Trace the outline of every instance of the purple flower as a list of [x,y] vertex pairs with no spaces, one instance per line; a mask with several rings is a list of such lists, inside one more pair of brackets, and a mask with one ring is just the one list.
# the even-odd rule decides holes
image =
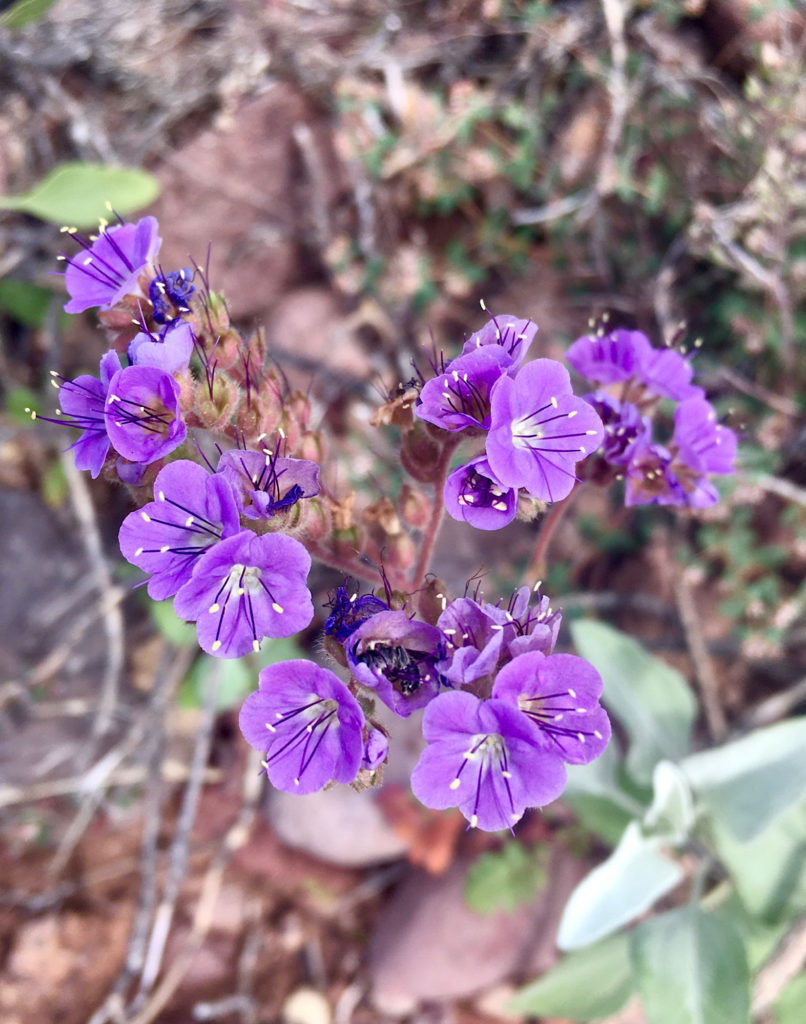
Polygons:
[[179,407],[179,385],[169,373],[152,366],[130,366],[119,371],[111,380],[105,406],[106,429],[113,447],[123,457],[133,462],[148,464],[172,452],[182,444],[188,431],[181,417]]
[[439,617],[437,624],[446,638],[446,656],[437,663],[437,667],[447,680],[458,686],[467,685],[495,672],[501,655],[506,632],[513,632],[507,612],[502,608],[489,604],[482,604],[470,598],[461,598],[451,602]]
[[227,478],[242,501],[244,515],[251,519],[271,519],[278,513],[291,507],[299,500],[317,495],[320,491],[318,465],[310,460],[280,457],[275,453],[236,449],[223,453],[216,470]]
[[500,315],[491,318],[485,326],[465,340],[462,350],[462,356],[479,348],[489,346],[498,346],[508,355],[510,367],[518,367],[522,363],[538,329],[537,325],[528,319],[521,319],[511,315]]
[[482,455],[453,471],[447,478],[444,489],[445,510],[456,520],[466,522],[478,529],[495,530],[503,528],[515,518],[518,507],[517,489],[506,487],[497,480],[486,457]]
[[420,401],[415,410],[418,417],[449,431],[459,431],[469,429],[487,429],[490,424],[490,391],[511,364],[511,356],[500,346],[488,345],[463,354],[451,361],[444,370],[425,383],[420,393]]
[[93,307],[108,309],[116,305],[126,294],[139,294],[138,279],[143,270],[153,261],[161,245],[161,239],[157,236],[158,224],[154,217],[148,216],[133,224],[123,223],[109,227],[102,223],[100,233],[92,241],[73,232],[69,232],[85,251],[68,259],[65,275],[65,286],[71,298],[64,308],[67,313],[78,313]]
[[651,348],[648,338],[641,332],[618,328],[607,334],[586,335],[577,339],[566,352],[566,360],[578,373],[592,380],[605,384],[628,380],[638,374],[647,353]]
[[191,324],[180,321],[174,321],[158,335],[145,332],[140,332],[133,338],[128,347],[128,358],[133,365],[156,367],[168,373],[173,374],[186,370],[194,349],[195,337]]
[[362,733],[364,715],[356,699],[335,674],[305,659],[296,659],[268,666],[259,673],[259,689],[247,698],[240,713],[239,724],[247,743],[266,754],[263,763],[270,781],[277,789],[299,794],[308,794],[321,790],[328,782],[350,783],[356,778],[364,751]]
[[356,587],[339,586],[329,605],[331,612],[324,624],[324,633],[341,642],[345,641],[363,622],[380,612],[389,611],[389,604],[372,594],[360,595]]
[[81,435],[71,446],[75,453],[75,464],[78,469],[90,471],[92,477],[97,478],[104,464],[110,444],[104,412],[107,396],[111,383],[121,368],[120,360],[116,352],[110,351],[101,358],[98,378],[88,375],[81,375],[73,380],[65,380],[59,390],[60,418],[52,421],[83,431]]
[[222,539],[240,532],[239,506],[229,484],[223,477],[211,474],[201,466],[188,460],[179,460],[165,466],[158,474],[154,483],[154,500],[126,517],[119,532],[119,541],[122,554],[130,562],[151,575],[148,585],[148,594],[155,600],[162,600],[172,596],[190,579],[197,560]]
[[536,651],[547,655],[551,653],[557,641],[562,618],[561,612],[552,608],[550,598],[531,589],[527,586],[523,586],[513,593],[505,610],[509,628],[505,629],[503,653],[509,660],[523,654]]
[[622,402],[603,391],[598,391],[585,397],[600,417],[604,426],[604,441],[599,453],[610,465],[622,467],[628,463],[631,457],[631,452],[635,444],[649,442],[651,438],[652,426],[649,418],[641,415],[640,410],[630,402]]
[[313,617],[313,606],[306,582],[312,559],[297,540],[282,534],[269,534],[258,536],[248,529],[215,544],[196,561],[191,579],[180,588],[174,599],[174,610],[181,618],[196,622],[199,642],[203,650],[218,657],[235,658],[259,650],[263,637],[287,637],[306,627]]
[[348,638],[345,644],[349,668],[359,683],[376,691],[378,697],[400,717],[407,717],[416,709],[424,706],[439,692],[440,684],[444,681],[435,667],[443,652],[444,639],[439,629],[424,622],[409,618],[403,610],[379,612],[361,624]]
[[655,394],[678,400],[702,395],[702,389],[691,384],[693,370],[690,360],[671,348],[655,349],[643,332],[618,328],[607,334],[586,335],[576,340],[565,354],[569,364],[582,375],[603,384],[635,379]]
[[686,506],[685,494],[672,465],[672,455],[668,449],[659,444],[639,443],[633,449],[625,471],[625,506],[630,507],[637,505],[657,504]]
[[611,731],[608,717],[598,702],[602,689],[602,680],[595,668],[582,658],[567,654],[544,655],[538,652],[519,655],[499,671],[491,695],[516,707],[537,727],[547,749],[558,754],[564,761],[574,764],[587,764],[601,754],[607,745]]
[[567,369],[558,362],[548,359],[539,359],[525,365],[514,379],[504,376],[498,379],[491,396],[491,425],[486,444],[487,458],[496,477],[506,486],[513,488],[523,487],[539,499],[553,502],[565,498],[576,482],[575,464],[598,447],[604,437],[600,418],[589,404],[573,394]]
[[156,323],[163,324],[170,322],[185,313],[190,312],[187,302],[196,290],[193,284],[193,271],[190,267],[166,274],[160,273],[149,283],[149,295],[153,308],[153,318]]
[[723,475],[734,473],[737,448],[737,438],[733,431],[717,422],[716,412],[705,399],[695,397],[682,402],[675,410],[675,425],[673,443],[677,448],[677,457],[690,468],[702,474],[710,473]]
[[412,790],[419,800],[428,807],[439,809],[457,806],[472,826],[491,831],[512,827],[521,817],[527,807],[545,805],[559,796],[565,784],[566,772],[562,759],[541,746],[534,724],[526,715],[507,701],[495,699],[484,701],[465,691],[441,693],[426,709],[423,719],[423,733],[428,744],[412,774]]

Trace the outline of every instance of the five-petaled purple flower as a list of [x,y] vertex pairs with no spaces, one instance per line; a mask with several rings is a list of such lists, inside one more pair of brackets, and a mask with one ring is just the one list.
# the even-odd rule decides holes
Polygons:
[[237,658],[259,649],[263,637],[288,637],[306,627],[313,617],[313,606],[306,582],[311,563],[310,555],[299,541],[282,534],[255,535],[251,530],[244,530],[221,541],[212,547],[195,562],[191,579],[180,588],[174,599],[174,611],[183,619],[196,622],[199,642],[203,650],[218,657]]
[[230,482],[242,501],[244,515],[251,519],[271,519],[279,513],[292,507],[300,500],[320,494],[319,468],[316,463],[303,459],[280,457],[276,452],[235,449],[224,453],[219,461],[217,471],[225,476]]
[[104,412],[110,385],[121,368],[120,359],[116,352],[110,350],[100,359],[99,378],[88,375],[81,375],[74,379],[64,381],[59,389],[60,419],[54,421],[82,431],[81,436],[70,446],[75,452],[75,464],[78,469],[88,470],[93,478],[97,478],[104,464],[110,443]]
[[109,385],[105,408],[106,429],[113,447],[124,458],[136,463],[149,464],[169,454],[183,443],[187,434],[187,428],[181,416],[179,405],[180,386],[170,373],[153,366],[128,366],[116,373]]
[[575,464],[597,449],[603,438],[603,427],[598,415],[587,402],[573,394],[568,372],[563,365],[551,359],[537,359],[523,367],[514,378],[502,376],[493,388],[491,398],[491,424],[486,443],[487,459],[497,478],[506,486],[514,488],[524,487],[530,494],[542,500],[553,502],[568,496],[576,481]]
[[486,457],[482,455],[455,469],[447,478],[444,489],[445,509],[454,519],[466,522],[478,529],[497,530],[507,525],[515,518],[518,508],[518,490],[504,485],[497,480]]
[[102,222],[99,234],[92,239],[87,239],[72,231],[68,232],[82,247],[84,251],[68,259],[65,274],[65,286],[71,297],[64,308],[67,313],[78,313],[93,307],[108,309],[114,306],[127,294],[140,294],[138,277],[154,261],[162,241],[157,235],[158,225],[154,217],[146,216],[135,224],[124,223],[108,226]]
[[559,797],[565,784],[566,772],[563,760],[545,748],[534,724],[520,709],[506,700],[494,699],[483,701],[468,691],[440,693],[427,707],[423,717],[423,734],[428,744],[412,774],[411,783],[414,794],[426,806],[437,809],[458,807],[471,826],[491,831],[513,827],[528,807],[542,806]]
[[[278,790],[307,795],[320,790],[329,782],[349,783],[355,779],[365,754],[363,737],[364,715],[357,700],[335,674],[303,658],[268,666],[259,673],[259,689],[247,698],[240,713],[240,728],[248,743],[265,754],[264,766],[270,781]],[[374,740],[371,756],[375,768],[383,758]]]
[[490,392],[511,365],[511,357],[505,349],[496,345],[485,345],[463,354],[450,362],[443,371],[425,383],[420,393],[420,401],[415,410],[418,417],[446,430],[454,432],[458,431],[486,429],[490,426]]
[[162,600],[172,596],[190,579],[197,560],[221,540],[240,532],[239,505],[228,481],[221,476],[212,474],[198,464],[184,459],[165,465],[154,481],[154,500],[126,517],[119,532],[119,541],[122,554],[128,561],[152,575],[148,583],[148,593],[155,600]]

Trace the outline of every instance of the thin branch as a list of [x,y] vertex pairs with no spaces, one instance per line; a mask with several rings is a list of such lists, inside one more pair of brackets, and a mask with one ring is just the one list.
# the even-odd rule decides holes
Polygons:
[[702,632],[700,616],[695,604],[690,578],[686,570],[678,572],[673,584],[676,602],[695,676],[699,686],[706,720],[711,737],[717,743],[725,737],[729,726],[719,697],[719,683],[709,651]]

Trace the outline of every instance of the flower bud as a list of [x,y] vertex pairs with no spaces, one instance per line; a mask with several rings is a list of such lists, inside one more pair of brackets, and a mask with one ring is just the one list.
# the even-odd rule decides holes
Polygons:
[[297,390],[291,393],[287,398],[285,402],[286,413],[294,418],[302,430],[306,430],[309,426],[311,413],[311,406],[309,398],[303,393]]
[[401,489],[398,501],[398,507],[403,520],[411,526],[420,529],[424,528],[430,520],[432,509],[432,500],[420,491],[411,487],[408,483],[404,483]]
[[402,570],[408,570],[414,563],[417,556],[417,551],[412,538],[406,533],[402,532],[397,535],[389,537],[384,549],[385,555],[385,561],[390,567]]
[[325,452],[324,439],[321,433],[317,431],[306,431],[303,435],[297,448],[294,453],[295,457],[306,459],[314,462],[321,466],[324,461]]
[[304,500],[304,515],[302,523],[302,529],[306,538],[313,542],[321,541],[328,536],[331,528],[331,520],[325,504],[318,497]]
[[418,602],[418,610],[420,618],[434,626],[447,605],[447,589],[445,584],[437,578],[431,578],[420,592]]
[[402,465],[408,474],[418,481],[427,483],[435,480],[438,474],[438,469],[442,452],[442,445],[430,434],[425,423],[418,421],[412,428],[403,435],[400,456]]
[[240,393],[236,385],[223,375],[216,375],[212,389],[212,397],[207,386],[203,384],[196,389],[194,410],[205,427],[211,430],[222,430],[230,421],[239,403]]
[[337,640],[333,636],[325,635],[323,645],[325,652],[329,655],[342,667],[347,668],[347,659],[345,650],[343,644]]

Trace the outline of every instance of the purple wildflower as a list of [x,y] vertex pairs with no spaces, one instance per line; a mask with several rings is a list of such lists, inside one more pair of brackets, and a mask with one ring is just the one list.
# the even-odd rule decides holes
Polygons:
[[453,471],[447,478],[444,489],[445,510],[456,520],[466,522],[478,529],[497,530],[509,524],[516,517],[518,506],[518,494],[516,489],[504,486],[496,478],[486,457],[482,455]]
[[662,505],[686,505],[685,496],[682,488],[672,467],[672,454],[667,448],[659,444],[639,443],[634,448],[625,470],[625,506],[630,507],[637,505],[657,504]]
[[157,236],[158,224],[154,217],[148,216],[133,224],[123,223],[109,227],[102,222],[99,234],[91,240],[72,232],[68,233],[86,250],[68,259],[65,274],[65,286],[71,298],[64,308],[67,313],[78,313],[93,307],[108,309],[116,305],[126,294],[139,294],[138,277],[154,259],[161,245],[161,239]]
[[199,464],[186,460],[179,460],[165,466],[158,474],[154,483],[154,500],[126,517],[119,532],[119,541],[122,554],[130,562],[151,575],[148,585],[148,594],[155,600],[162,600],[172,596],[190,579],[197,560],[219,541],[240,532],[239,506],[229,484],[223,477],[211,474]]
[[357,700],[335,674],[305,659],[296,659],[268,666],[259,673],[259,689],[247,698],[240,712],[239,724],[244,737],[251,746],[265,753],[264,767],[272,784],[280,790],[300,794],[308,794],[321,790],[328,782],[350,783],[356,778],[364,751],[362,732],[364,716]]
[[199,643],[203,650],[218,657],[235,658],[259,650],[263,637],[287,637],[306,627],[313,617],[313,604],[305,582],[312,562],[303,545],[293,538],[280,534],[257,535],[248,529],[215,544],[196,561],[191,579],[180,588],[174,599],[174,609],[179,616],[189,621],[196,621]]
[[737,447],[737,438],[733,431],[717,422],[716,412],[706,400],[695,397],[682,402],[675,410],[675,425],[673,441],[678,451],[678,458],[693,470],[703,474],[729,474],[734,472]]
[[652,427],[650,419],[642,414],[636,406],[629,402],[621,401],[602,391],[597,391],[585,397],[603,421],[605,434],[604,441],[599,453],[606,462],[614,466],[625,466],[630,460],[632,450],[637,443],[650,442]]
[[194,350],[195,340],[193,329],[188,322],[174,321],[157,335],[146,332],[140,332],[133,338],[128,347],[128,358],[133,365],[156,367],[168,373],[173,374],[186,370]]
[[196,290],[193,284],[193,271],[190,267],[165,274],[161,272],[149,283],[149,295],[153,308],[153,319],[158,324],[163,324],[171,322],[183,314],[190,312],[187,302]]
[[444,639],[439,629],[424,622],[409,618],[403,610],[380,612],[367,619],[349,636],[345,644],[349,668],[359,683],[376,691],[378,697],[400,717],[408,717],[412,712],[428,703],[439,691],[440,684],[444,681],[435,666],[443,653]]
[[179,406],[179,385],[169,373],[152,366],[131,366],[118,371],[110,382],[105,409],[106,428],[112,445],[119,454],[133,462],[149,464],[175,450],[185,441],[187,429],[181,418]]
[[567,369],[558,362],[548,359],[537,359],[523,367],[514,378],[503,376],[496,383],[491,396],[491,425],[486,444],[487,459],[496,477],[506,486],[514,488],[523,487],[539,499],[554,502],[566,497],[576,483],[575,464],[596,449],[603,439],[603,427],[598,415],[588,403],[573,394]]
[[495,699],[484,701],[465,691],[442,693],[426,709],[423,719],[423,733],[428,744],[412,774],[412,790],[419,800],[428,807],[439,809],[457,806],[472,826],[491,831],[513,827],[528,807],[545,805],[559,796],[565,784],[566,772],[562,759],[541,746],[534,725],[522,712],[507,701]]
[[251,519],[271,519],[279,512],[290,508],[303,498],[309,498],[320,493],[318,464],[308,460],[280,457],[275,453],[236,449],[223,453],[216,470],[227,478],[242,501],[244,515]]
[[538,728],[547,749],[558,754],[564,761],[574,764],[587,764],[601,754],[607,745],[611,731],[608,717],[598,702],[602,689],[602,678],[590,663],[579,657],[567,654],[544,655],[538,652],[519,655],[499,671],[491,695],[516,707]]
[[439,670],[452,684],[459,686],[467,685],[495,672],[502,653],[505,631],[513,632],[508,620],[508,613],[501,608],[490,604],[482,604],[470,598],[461,598],[451,602],[439,617],[437,624],[446,638],[446,656],[436,664]]
[[648,338],[641,332],[618,328],[607,334],[585,335],[577,339],[566,352],[566,361],[581,375],[595,381],[605,384],[628,380],[638,374],[647,352],[651,348]]
[[647,351],[644,356],[641,367],[641,379],[647,389],[655,394],[679,401],[691,398],[701,398],[704,394],[703,389],[691,383],[694,369],[690,360],[672,348],[656,349],[652,348],[647,340]]
[[82,435],[70,446],[75,452],[75,464],[78,469],[90,471],[92,477],[97,478],[104,464],[110,444],[104,412],[107,396],[111,383],[121,368],[120,359],[116,352],[110,351],[101,358],[98,378],[88,375],[81,375],[72,380],[65,380],[54,375],[54,379],[64,380],[59,389],[59,418],[38,417],[80,430]]
[[372,594],[361,595],[354,587],[349,589],[345,586],[339,586],[329,605],[331,612],[324,624],[324,633],[340,642],[344,641],[365,621],[380,612],[389,611],[389,605],[381,599]]
[[490,391],[511,364],[511,356],[500,346],[488,345],[458,356],[433,378],[425,383],[420,393],[420,401],[415,410],[418,417],[449,431],[458,431],[470,429],[487,429],[490,424]]
[[539,328],[531,320],[518,318],[512,315],[493,316],[484,327],[470,335],[464,343],[462,350],[463,355],[482,347],[491,346],[498,346],[508,355],[510,368],[520,366]]
[[510,660],[525,653],[537,651],[547,655],[551,653],[557,641],[562,618],[561,612],[552,608],[550,598],[539,593],[537,586],[534,591],[527,586],[523,586],[512,593],[505,611],[508,627],[505,631],[503,652]]

